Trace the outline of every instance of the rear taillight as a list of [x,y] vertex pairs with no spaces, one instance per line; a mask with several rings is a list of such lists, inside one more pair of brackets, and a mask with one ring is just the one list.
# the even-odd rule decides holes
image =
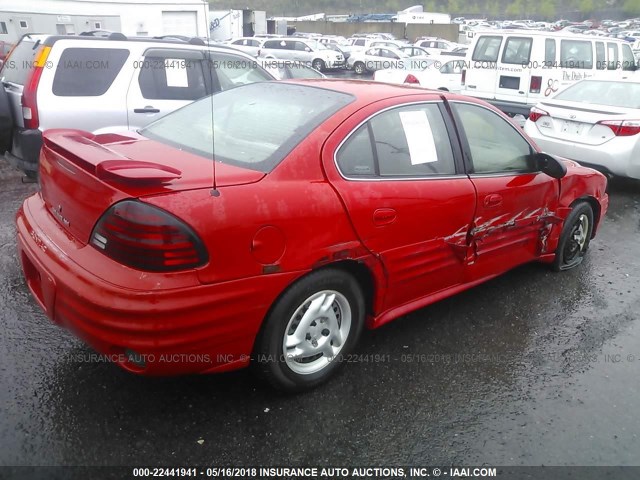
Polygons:
[[24,87],[22,97],[22,111],[24,122],[24,127],[28,129],[37,129],[39,126],[39,120],[37,106],[37,88],[44,69],[47,64],[47,59],[52,47],[44,46],[39,49],[34,58],[33,67]]
[[598,124],[604,125],[610,128],[616,136],[632,136],[640,133],[640,120],[628,120],[624,121],[604,121],[598,122]]
[[137,201],[125,200],[109,208],[99,220],[92,233],[90,242],[92,246],[114,260],[133,268],[146,271],[163,272],[191,269],[205,264],[207,260],[206,250],[202,242],[191,228],[178,218],[156,207]]
[[412,74],[408,74],[404,81],[405,84],[420,84],[419,80]]
[[532,107],[529,113],[529,115],[528,119],[533,122],[536,122],[539,118],[550,115],[545,111],[535,107]]
[[461,79],[461,85],[463,86],[465,85],[466,77],[466,69],[464,69],[462,70]]
[[540,76],[532,76],[530,80],[530,93],[540,93],[542,84],[542,77]]

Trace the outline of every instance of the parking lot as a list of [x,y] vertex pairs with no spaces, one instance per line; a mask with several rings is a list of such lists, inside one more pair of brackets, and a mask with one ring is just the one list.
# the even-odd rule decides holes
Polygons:
[[640,189],[637,182],[615,179],[610,186],[610,209],[582,267],[556,275],[540,264],[527,265],[469,291],[420,310],[375,331],[366,332],[347,366],[327,385],[298,396],[282,396],[258,383],[246,370],[222,375],[173,378],[141,378],[93,357],[92,351],[66,332],[50,323],[28,293],[17,258],[13,217],[22,200],[36,190],[36,184],[22,184],[18,173],[0,164],[0,260],[0,302],[2,335],[0,339],[0,446],[0,464],[7,465],[211,465],[454,465],[635,465],[640,454],[640,418],[635,412],[639,390],[636,380],[640,371],[640,294],[637,288],[640,277]]

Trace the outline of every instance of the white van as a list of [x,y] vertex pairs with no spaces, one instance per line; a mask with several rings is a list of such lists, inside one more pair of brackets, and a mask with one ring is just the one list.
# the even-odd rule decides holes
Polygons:
[[466,68],[463,72],[461,93],[488,101],[510,115],[520,114],[528,117],[530,107],[579,80],[590,77],[619,79],[630,77],[636,69],[636,63],[630,44],[624,40],[567,33],[557,33],[538,31],[506,30],[478,32],[475,36],[466,61]]

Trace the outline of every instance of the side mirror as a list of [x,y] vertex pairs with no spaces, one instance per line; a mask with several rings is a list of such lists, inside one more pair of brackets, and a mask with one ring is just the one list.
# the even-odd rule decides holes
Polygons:
[[532,157],[535,163],[536,169],[553,178],[559,179],[565,176],[567,172],[566,166],[563,162],[552,156],[546,153],[534,153]]

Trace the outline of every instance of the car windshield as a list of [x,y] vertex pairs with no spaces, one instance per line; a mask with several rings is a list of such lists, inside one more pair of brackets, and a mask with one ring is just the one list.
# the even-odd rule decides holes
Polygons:
[[553,98],[560,100],[610,106],[629,108],[640,108],[640,83],[610,81],[592,80],[584,80],[573,85],[562,91]]
[[140,131],[143,136],[223,163],[251,169],[267,173],[283,160],[294,147],[330,116],[354,100],[351,95],[312,86],[270,82],[251,84],[218,93],[195,102],[162,118]]

